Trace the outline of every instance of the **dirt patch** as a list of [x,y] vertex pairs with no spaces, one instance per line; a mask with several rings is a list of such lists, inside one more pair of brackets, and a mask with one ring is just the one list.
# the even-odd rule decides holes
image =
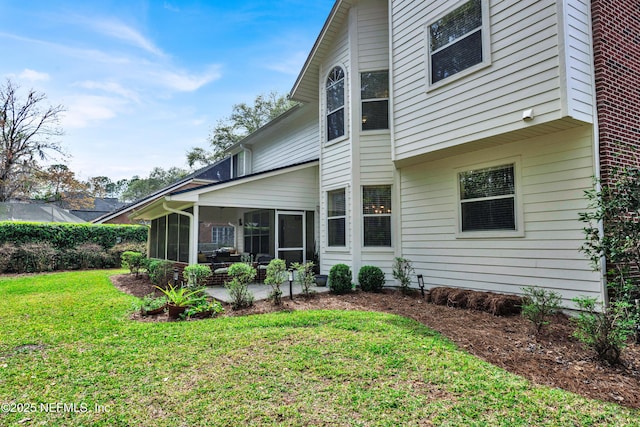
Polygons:
[[[634,408],[640,408],[640,346],[631,343],[622,353],[623,365],[611,367],[598,362],[591,353],[583,348],[579,341],[572,337],[573,327],[569,319],[561,315],[554,318],[545,335],[533,336],[530,323],[519,316],[500,317],[484,312],[429,303],[417,293],[408,297],[395,290],[386,290],[381,293],[371,293],[357,292],[345,295],[319,294],[308,300],[298,296],[293,302],[285,299],[281,307],[275,307],[268,301],[259,301],[252,308],[235,311],[226,306],[224,316],[252,315],[282,310],[330,309],[380,311],[409,317],[438,331],[468,352],[504,369],[528,379],[534,383],[563,389],[591,398],[607,401]],[[132,295],[143,296],[155,290],[146,278],[136,279],[129,275],[112,276],[115,286]],[[146,321],[167,321],[166,315],[142,318],[138,315],[133,317]]]

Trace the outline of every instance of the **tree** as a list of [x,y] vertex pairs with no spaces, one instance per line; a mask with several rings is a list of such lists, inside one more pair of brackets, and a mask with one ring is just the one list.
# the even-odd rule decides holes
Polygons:
[[96,198],[104,198],[108,196],[113,192],[115,188],[115,184],[111,180],[111,179],[105,176],[98,176],[89,178],[86,184],[91,195]]
[[94,200],[88,193],[88,189],[87,185],[77,180],[73,171],[63,164],[50,165],[46,170],[36,171],[35,176],[39,184],[39,190],[35,197],[48,203],[55,203],[66,209],[75,209],[90,208],[94,206]]
[[275,91],[265,95],[258,95],[251,106],[245,103],[233,105],[232,112],[230,116],[219,121],[212,130],[208,138],[210,150],[199,147],[192,148],[187,154],[187,162],[190,167],[196,166],[204,166],[222,158],[226,149],[260,128],[295,105],[295,103],[283,95],[278,95]]
[[59,126],[60,115],[65,109],[60,105],[47,107],[43,106],[46,96],[31,89],[25,99],[20,99],[18,92],[19,87],[7,79],[5,85],[0,87],[0,201],[4,202],[17,197],[24,197],[28,194],[33,183],[34,173],[39,169],[38,160],[43,161],[49,159],[52,152],[64,155],[60,145],[52,139],[63,134]]
[[150,173],[147,178],[140,178],[139,176],[135,176],[127,182],[126,188],[122,193],[121,199],[124,201],[132,201],[137,200],[165,187],[168,185],[181,179],[188,174],[186,170],[175,167],[165,170],[159,167],[155,167]]

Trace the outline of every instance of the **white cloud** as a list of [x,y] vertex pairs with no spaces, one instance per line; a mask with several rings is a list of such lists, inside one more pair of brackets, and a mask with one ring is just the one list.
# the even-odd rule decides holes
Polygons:
[[166,9],[172,12],[180,12],[180,8],[165,1],[163,5],[164,9]]
[[140,48],[157,56],[166,57],[165,53],[150,40],[145,37],[135,29],[120,22],[107,20],[96,20],[88,22],[91,27],[101,33],[114,38],[122,40],[132,45]]
[[70,98],[64,103],[67,110],[62,121],[63,128],[80,128],[87,127],[101,121],[108,120],[114,118],[118,115],[118,111],[122,110],[125,105],[124,101],[110,97],[98,96],[78,95]]
[[192,92],[213,81],[220,79],[221,76],[220,67],[216,65],[213,65],[205,72],[200,75],[191,74],[181,71],[162,70],[158,72],[153,73],[160,83],[171,89],[183,92]]
[[306,51],[299,51],[292,54],[287,58],[283,60],[279,60],[267,63],[266,68],[268,69],[286,74],[297,76],[305,62],[308,56]]
[[17,76],[22,80],[33,81],[31,82],[40,81],[48,81],[50,78],[49,74],[29,69],[25,69]]
[[101,90],[105,92],[115,94],[134,101],[136,102],[140,102],[140,98],[138,94],[134,91],[125,88],[117,82],[109,81],[104,82],[94,81],[85,81],[74,84],[77,86],[87,89],[94,89]]

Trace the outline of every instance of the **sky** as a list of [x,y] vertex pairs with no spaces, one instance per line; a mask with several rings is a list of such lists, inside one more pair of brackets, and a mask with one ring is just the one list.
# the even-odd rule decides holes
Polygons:
[[62,105],[66,110],[60,121],[64,134],[58,141],[69,156],[64,162],[83,180],[96,176],[106,176],[114,181],[147,176],[154,166],[187,168],[186,153],[192,147],[207,147],[207,136],[218,121],[230,115],[234,103],[252,103],[257,95],[275,91],[281,94],[288,94],[333,5],[334,0],[203,0],[199,1],[157,0],[0,0],[0,77],[3,85],[7,78],[20,87],[20,94],[32,89],[47,96],[46,105]]

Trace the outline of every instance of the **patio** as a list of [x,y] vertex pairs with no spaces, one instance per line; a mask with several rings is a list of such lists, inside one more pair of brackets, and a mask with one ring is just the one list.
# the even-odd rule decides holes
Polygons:
[[[249,291],[254,295],[256,301],[264,300],[268,299],[268,296],[272,289],[271,286],[259,283],[249,284],[248,287]],[[228,303],[231,301],[227,289],[223,286],[214,286],[205,288],[205,292],[213,298],[222,302]],[[285,282],[281,287],[283,299],[288,299],[290,296],[289,282]],[[312,292],[318,293],[329,292],[329,286],[312,286],[311,288]],[[303,294],[301,284],[294,283],[292,289],[294,297]]]

